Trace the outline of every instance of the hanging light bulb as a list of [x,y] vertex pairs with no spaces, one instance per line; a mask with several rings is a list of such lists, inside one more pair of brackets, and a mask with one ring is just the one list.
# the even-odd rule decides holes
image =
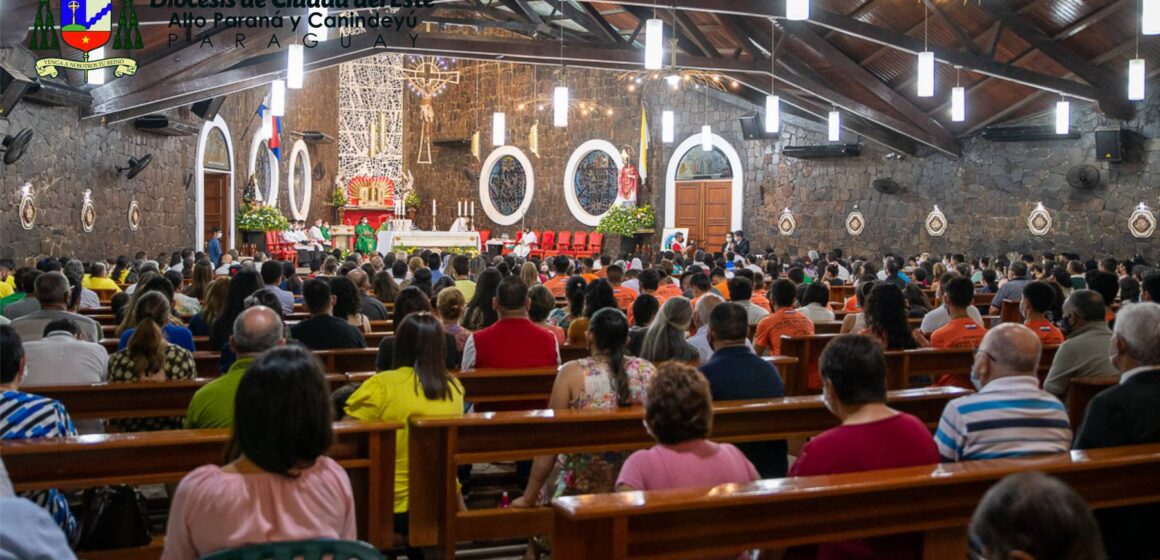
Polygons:
[[674,112],[670,110],[662,111],[662,142],[667,144],[674,142],[675,130],[675,119]]
[[271,82],[271,115],[280,117],[285,115],[285,98],[286,90],[284,81],[280,79]]
[[1056,134],[1063,135],[1070,133],[1070,103],[1066,101],[1062,101],[1057,102],[1055,120]]
[[493,146],[497,147],[504,146],[506,142],[506,115],[502,112],[495,112],[493,115]]
[[263,116],[259,132],[259,137],[268,140],[272,138],[273,134],[273,120],[271,116],[267,115],[263,115]]
[[309,7],[308,12],[308,19],[307,21],[310,31],[315,37],[316,41],[326,41],[328,38],[328,28],[325,24],[324,20],[327,14],[327,7]]
[[568,127],[569,99],[569,89],[565,86],[557,86],[554,90],[553,100],[554,106],[554,126],[559,127]]
[[1128,99],[1134,101],[1145,100],[1145,60],[1141,58],[1136,58],[1129,61],[1129,69],[1128,74],[1129,78],[1128,93]]
[[701,136],[702,144],[702,151],[711,151],[713,147],[712,144],[712,134],[710,125],[705,124],[702,128]]
[[920,97],[932,97],[935,93],[935,60],[933,52],[925,51],[918,54],[917,83],[917,95]]
[[952,89],[952,106],[951,110],[953,122],[961,122],[965,121],[965,88],[957,86]]
[[675,88],[679,85],[680,79],[680,75],[675,72],[666,76],[665,80],[669,86]]
[[786,0],[786,19],[793,20],[805,20],[809,19],[810,13],[810,4],[809,0]]
[[304,67],[304,46],[301,44],[290,44],[287,50],[287,86],[291,89],[300,89],[303,87]]
[[779,132],[780,124],[780,98],[776,95],[767,95],[766,100],[765,132],[770,134]]
[[829,112],[828,121],[828,140],[832,142],[840,141],[840,114],[838,110],[833,110]]
[[1160,0],[1142,0],[1141,25],[1141,32],[1145,35],[1155,35],[1160,34]]
[[663,21],[654,17],[646,21],[645,68],[649,70],[657,70],[662,67],[663,51]]

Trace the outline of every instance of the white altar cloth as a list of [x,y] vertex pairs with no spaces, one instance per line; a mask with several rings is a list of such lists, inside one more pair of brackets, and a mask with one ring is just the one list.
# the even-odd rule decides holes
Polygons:
[[378,233],[378,242],[377,249],[382,255],[393,251],[395,247],[430,249],[470,249],[478,251],[481,249],[479,241],[480,237],[478,232],[401,231],[386,231]]

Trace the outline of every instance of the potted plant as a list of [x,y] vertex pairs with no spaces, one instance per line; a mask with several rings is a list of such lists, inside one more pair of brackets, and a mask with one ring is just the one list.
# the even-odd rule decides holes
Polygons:
[[408,219],[414,222],[417,216],[419,207],[421,200],[418,194],[412,190],[405,195],[404,200],[406,207],[406,215]]

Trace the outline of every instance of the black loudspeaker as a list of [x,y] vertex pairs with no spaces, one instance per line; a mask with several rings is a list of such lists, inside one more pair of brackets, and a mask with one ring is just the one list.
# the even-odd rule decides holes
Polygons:
[[764,124],[762,115],[758,113],[741,116],[739,120],[745,140],[755,140],[762,139],[766,137],[764,130]]
[[225,100],[225,96],[219,96],[194,103],[191,108],[192,112],[208,121],[212,121],[216,116]]
[[1095,132],[1096,148],[1096,159],[1101,161],[1118,162],[1122,162],[1122,142],[1123,136],[1120,129],[1112,130],[1100,130]]

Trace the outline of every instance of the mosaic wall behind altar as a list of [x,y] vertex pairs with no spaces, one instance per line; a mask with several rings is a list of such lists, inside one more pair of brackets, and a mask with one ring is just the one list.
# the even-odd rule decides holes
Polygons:
[[[743,224],[756,249],[772,246],[777,252],[839,247],[849,252],[979,251],[1012,250],[1138,253],[1160,258],[1160,236],[1138,241],[1128,233],[1127,222],[1135,206],[1143,200],[1156,212],[1160,206],[1160,88],[1152,87],[1153,95],[1126,127],[1145,136],[1135,163],[1109,164],[1094,162],[1094,130],[1116,126],[1081,102],[1073,102],[1072,128],[1083,133],[1079,140],[995,144],[977,137],[963,141],[963,158],[956,160],[940,155],[888,159],[889,150],[864,139],[862,157],[818,160],[786,159],[779,154],[784,145],[827,144],[824,123],[810,123],[784,114],[781,140],[743,141],[738,117],[759,109],[729,96],[713,94],[708,101],[708,123],[739,153],[744,175]],[[506,113],[508,143],[526,152],[535,169],[534,199],[524,221],[534,229],[589,229],[574,218],[564,200],[563,170],[574,149],[589,139],[606,139],[617,145],[637,146],[640,94],[630,92],[612,73],[570,69],[568,75],[572,98],[594,100],[613,111],[613,116],[583,115],[574,104],[568,129],[553,128],[549,94],[556,83],[553,68],[541,67],[534,87],[531,68],[490,63],[482,65],[478,98],[473,70],[466,69],[462,82],[434,100],[436,140],[465,140],[480,129],[483,159],[491,152],[491,114],[498,109]],[[482,165],[464,145],[436,144],[433,165],[416,165],[413,133],[422,123],[413,103],[406,110],[405,165],[415,173],[416,186],[428,209],[431,196],[448,201],[478,197],[477,177]],[[667,108],[677,112],[676,142],[650,154],[650,170],[640,200],[657,206],[658,227],[663,226],[664,207],[663,176],[676,145],[699,131],[707,117],[703,92],[670,94],[667,87],[652,86],[646,95],[654,148],[660,144],[660,110]],[[1104,185],[1089,193],[1069,188],[1063,174],[1077,164],[1094,164],[1104,177]],[[1051,232],[1041,238],[1028,232],[1027,217],[1041,200],[1054,221]],[[922,224],[936,203],[950,222],[942,238],[929,237]],[[844,221],[856,204],[868,221],[858,237],[847,234]],[[775,223],[786,206],[795,214],[797,228],[793,236],[779,236]],[[904,188],[898,195],[882,195],[870,187],[873,179],[892,177]],[[498,226],[477,211],[478,228],[513,233],[518,225]],[[539,122],[538,157],[529,152],[529,128]],[[518,106],[535,91],[546,110]],[[420,214],[420,226],[430,227],[430,211]],[[451,216],[440,216],[438,227],[447,228]],[[858,137],[844,130],[843,141],[852,142]],[[1049,124],[1050,115],[1041,121],[1020,124]]]

